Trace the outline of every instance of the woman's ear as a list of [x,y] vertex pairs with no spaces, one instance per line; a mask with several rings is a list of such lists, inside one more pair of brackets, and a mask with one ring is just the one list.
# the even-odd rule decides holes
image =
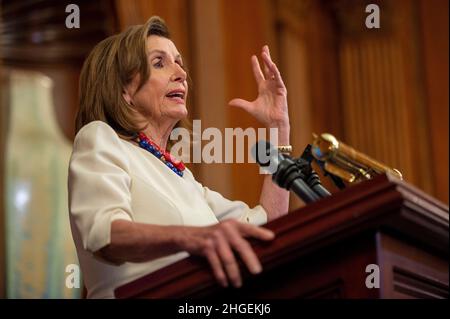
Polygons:
[[122,91],[122,95],[125,100],[129,105],[134,106],[131,95],[128,90],[124,88]]
[[122,87],[122,95],[125,100],[129,105],[134,106],[133,99],[134,96],[138,90],[139,82],[139,75],[135,75],[131,81]]

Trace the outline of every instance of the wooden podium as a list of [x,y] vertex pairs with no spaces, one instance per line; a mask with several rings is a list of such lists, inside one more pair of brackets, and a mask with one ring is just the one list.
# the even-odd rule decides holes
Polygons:
[[[276,237],[271,243],[251,242],[263,265],[263,272],[256,276],[250,275],[241,264],[243,275],[243,288],[223,288],[217,284],[206,261],[198,257],[190,257],[117,288],[115,292],[117,298],[201,298],[205,297],[220,298],[448,298],[449,292],[448,262],[449,258],[449,216],[448,207],[406,183],[387,176],[379,176],[374,179],[355,185],[267,224],[266,227],[275,231]],[[379,281],[375,279],[377,266],[379,271]],[[367,287],[366,278],[372,285]],[[372,286],[379,282],[379,288]]]

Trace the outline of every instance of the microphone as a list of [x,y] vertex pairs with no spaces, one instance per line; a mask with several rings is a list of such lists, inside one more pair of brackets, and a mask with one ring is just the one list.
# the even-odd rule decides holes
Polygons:
[[301,156],[295,160],[295,162],[302,176],[301,177],[318,196],[322,198],[327,197],[332,195],[321,183],[319,176],[313,169],[311,165],[312,160],[314,159],[311,152],[311,146],[312,145],[308,144],[305,149]]
[[302,180],[301,175],[295,162],[291,158],[280,153],[267,141],[258,141],[258,143],[253,146],[251,151],[253,157],[262,168],[265,171],[272,174],[272,180],[279,186],[285,189],[292,191],[306,203],[311,203],[321,198]]
[[332,176],[336,176],[344,181],[348,183],[353,183],[365,180],[372,179],[375,175],[382,174],[388,174],[396,177],[402,180],[402,175],[399,170],[390,167],[349,146],[338,140],[332,135],[328,133],[319,135],[313,134],[314,140],[312,144],[311,152],[315,159],[323,163],[323,168]]

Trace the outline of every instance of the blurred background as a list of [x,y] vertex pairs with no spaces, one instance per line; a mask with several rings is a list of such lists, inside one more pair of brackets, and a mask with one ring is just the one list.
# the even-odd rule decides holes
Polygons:
[[[401,171],[406,181],[448,204],[448,110],[448,0],[442,0],[194,0],[110,0],[88,1],[33,0],[2,1],[0,8],[0,298],[79,298],[82,290],[66,288],[66,266],[77,262],[68,222],[67,195],[67,171],[74,131],[79,73],[85,57],[97,42],[134,24],[143,24],[151,15],[158,15],[166,20],[175,43],[186,61],[193,84],[188,107],[191,119],[202,119],[202,128],[216,127],[224,131],[225,127],[260,127],[259,123],[242,111],[226,105],[234,97],[253,99],[257,92],[250,65],[251,54],[259,54],[263,45],[268,44],[288,89],[293,155],[298,157],[312,138],[312,133],[328,132],[357,149]],[[252,206],[258,202],[262,179],[255,164],[196,164],[191,166],[199,181],[229,198],[243,200]],[[365,28],[366,6],[374,2],[380,7],[381,23],[379,30]],[[66,5],[76,3],[80,9],[80,28],[66,29]],[[299,206],[299,201],[292,197],[291,211]],[[332,184],[325,180],[325,184],[333,190]]]

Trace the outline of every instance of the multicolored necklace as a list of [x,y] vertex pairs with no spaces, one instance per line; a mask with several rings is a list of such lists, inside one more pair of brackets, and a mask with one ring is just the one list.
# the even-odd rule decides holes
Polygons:
[[181,177],[183,176],[183,171],[185,170],[185,166],[183,162],[176,159],[168,152],[160,148],[157,144],[152,141],[142,132],[140,132],[137,137],[137,141],[140,147],[148,151],[152,154],[159,159],[168,167],[174,172]]

